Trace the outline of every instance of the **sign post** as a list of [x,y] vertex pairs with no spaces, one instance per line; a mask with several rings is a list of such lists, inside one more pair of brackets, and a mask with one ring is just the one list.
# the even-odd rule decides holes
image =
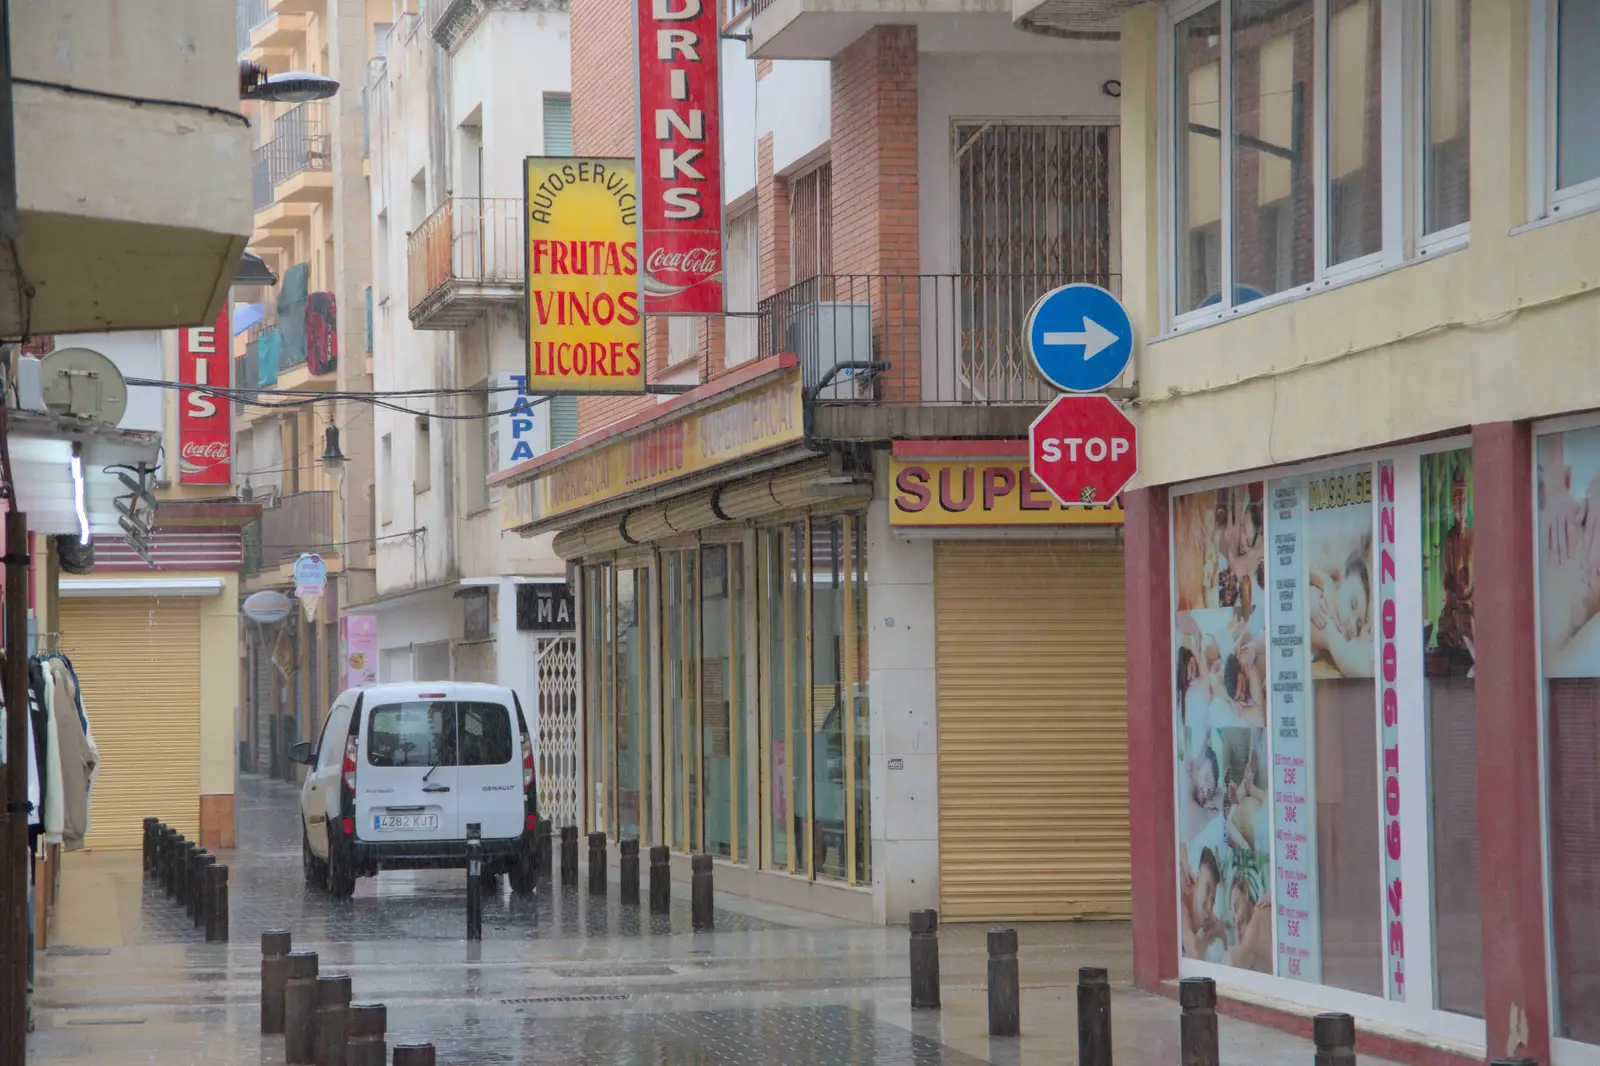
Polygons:
[[1030,426],[1030,465],[1033,476],[1065,506],[1105,504],[1117,496],[1137,472],[1137,429],[1113,401],[1102,395],[1077,396],[1068,395],[1057,398]]

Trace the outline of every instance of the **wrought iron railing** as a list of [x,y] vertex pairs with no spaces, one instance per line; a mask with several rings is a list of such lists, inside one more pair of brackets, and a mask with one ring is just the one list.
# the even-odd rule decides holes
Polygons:
[[274,200],[270,158],[270,144],[254,148],[252,167],[252,190],[254,210],[260,211],[271,205]]
[[325,555],[336,554],[333,517],[336,504],[335,492],[318,490],[295,493],[281,497],[276,505],[263,509],[261,521],[261,568],[269,569],[296,558],[305,551]]
[[760,302],[760,354],[794,353],[800,360],[805,388],[816,402],[827,404],[955,405],[1043,404],[1056,395],[1034,373],[1027,351],[1026,318],[1037,298],[1056,287],[1076,281],[1098,285],[1120,295],[1120,274],[1042,274],[816,275]]
[[252,30],[276,15],[270,10],[269,0],[236,0],[236,38],[238,54],[243,54],[249,50]]
[[409,309],[414,310],[446,285],[453,283],[518,286],[524,279],[522,199],[518,198],[487,198],[457,197],[447,199],[411,234],[408,243]]
[[271,183],[275,186],[300,172],[331,169],[331,142],[326,102],[298,104],[274,121],[274,139],[265,147],[269,161]]

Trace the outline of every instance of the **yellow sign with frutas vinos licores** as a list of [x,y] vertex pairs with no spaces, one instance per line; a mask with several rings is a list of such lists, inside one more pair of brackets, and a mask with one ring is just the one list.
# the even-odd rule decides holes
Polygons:
[[528,335],[526,391],[532,394],[636,394],[645,392],[645,333],[639,298],[637,242],[638,195],[635,162],[629,158],[528,157],[525,162],[525,265]]

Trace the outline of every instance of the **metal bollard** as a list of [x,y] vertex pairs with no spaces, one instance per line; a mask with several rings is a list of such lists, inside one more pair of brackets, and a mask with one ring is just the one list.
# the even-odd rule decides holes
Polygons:
[[181,837],[175,829],[168,827],[161,842],[159,858],[159,879],[164,894],[169,900],[173,897],[175,890],[174,872],[176,863],[176,851]]
[[348,1016],[348,1036],[345,1066],[386,1066],[387,1053],[386,1042],[386,1007],[381,1004],[355,1004],[350,1006]]
[[1181,1060],[1183,1066],[1220,1066],[1219,1047],[1219,1020],[1216,1011],[1216,993],[1214,979],[1193,977],[1181,979],[1179,984]]
[[436,1066],[435,1048],[431,1043],[397,1045],[394,1050],[393,1066]]
[[1099,967],[1081,967],[1078,974],[1077,997],[1078,1023],[1078,1066],[1112,1066],[1112,1041],[1110,989],[1107,971]]
[[551,880],[553,871],[553,853],[554,847],[553,828],[550,820],[546,819],[540,822],[537,832],[538,852],[538,877],[542,880],[547,881]]
[[1015,929],[989,929],[987,936],[988,960],[988,1011],[990,1036],[1015,1037],[1020,1035],[1020,987],[1017,955],[1018,939]]
[[607,890],[608,860],[606,842],[606,834],[602,831],[588,833],[588,891],[591,896],[606,896]]
[[314,1040],[315,1066],[345,1066],[345,1055],[348,1039],[348,1012],[352,996],[352,980],[347,974],[320,975],[316,980],[317,1005]]
[[940,987],[940,967],[938,937],[938,918],[936,909],[913,910],[910,914],[910,973],[912,1009],[937,1009],[941,1008]]
[[1321,1013],[1313,1018],[1313,1038],[1315,1046],[1314,1066],[1352,1066],[1356,1062],[1355,1047],[1355,1028],[1353,1016],[1345,1013]]
[[189,875],[190,894],[186,904],[186,910],[192,924],[198,928],[205,929],[206,897],[204,890],[205,869],[212,863],[212,857],[207,849],[197,847],[190,858]]
[[625,839],[620,842],[620,866],[621,900],[624,905],[637,906],[640,901],[640,874],[639,843],[638,839]]
[[667,845],[653,845],[649,851],[650,865],[649,887],[650,899],[650,913],[655,914],[669,914],[671,893],[670,852]]
[[204,893],[208,902],[205,927],[207,943],[228,943],[230,935],[229,868],[224,864],[212,862],[206,869]]
[[284,930],[270,930],[263,933],[261,939],[261,1033],[266,1034],[282,1034],[284,1030],[284,986],[286,974],[286,957],[291,950],[291,932]]
[[159,824],[158,818],[146,817],[143,821],[142,866],[144,874],[148,877],[152,869],[153,863],[154,837],[156,828]]
[[482,940],[482,896],[481,823],[467,823],[466,830],[467,869],[466,916],[467,927],[466,939],[470,941]]
[[691,918],[692,928],[695,932],[712,931],[714,924],[713,889],[713,856],[707,852],[691,856]]
[[564,826],[561,830],[561,885],[577,886],[578,881],[578,830],[576,826]]
[[196,869],[195,859],[200,849],[197,843],[186,840],[179,857],[179,889],[177,902],[187,912],[195,897],[194,873]]
[[316,983],[318,971],[318,955],[313,952],[291,952],[286,957],[285,1004],[285,1062],[290,1066],[310,1066],[314,1061],[314,1029],[316,1009]]

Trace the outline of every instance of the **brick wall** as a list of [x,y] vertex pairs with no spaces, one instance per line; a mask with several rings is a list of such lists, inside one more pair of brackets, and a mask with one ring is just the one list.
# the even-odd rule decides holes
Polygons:
[[[838,275],[915,275],[920,269],[918,230],[917,39],[915,26],[878,26],[833,59],[831,78],[832,270]],[[851,291],[867,290],[872,307],[875,357],[892,367],[880,384],[885,399],[915,403],[919,393],[919,291],[915,283],[864,279],[851,283]]]

